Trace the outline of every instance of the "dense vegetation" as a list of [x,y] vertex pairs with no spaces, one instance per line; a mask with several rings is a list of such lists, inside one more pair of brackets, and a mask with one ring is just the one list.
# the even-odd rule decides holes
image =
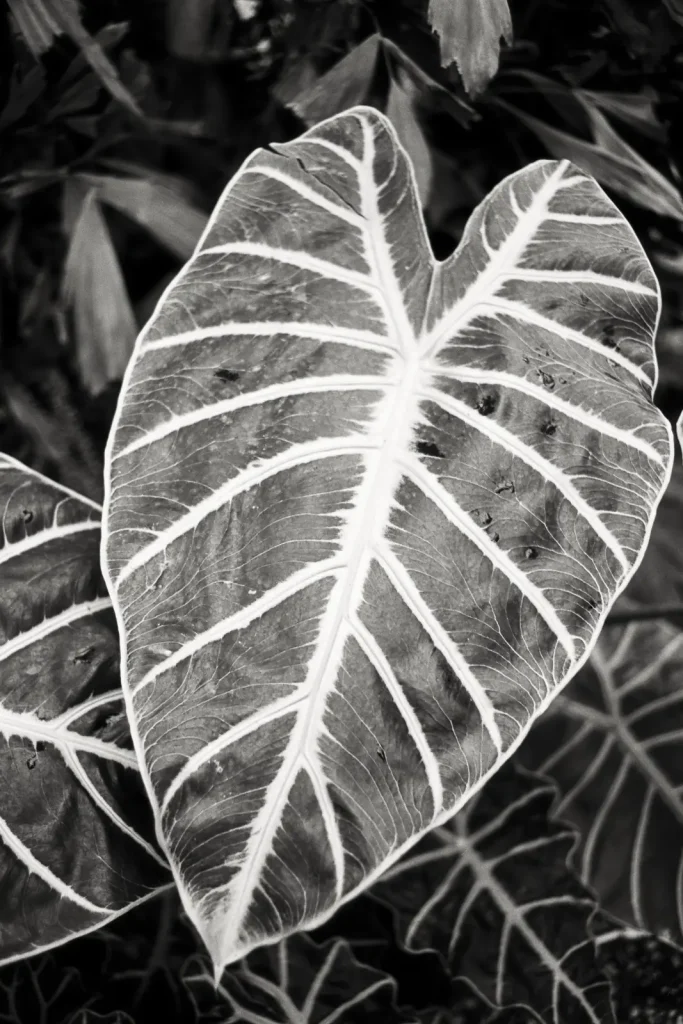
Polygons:
[[[680,156],[674,142],[683,127],[683,10],[678,0],[606,0],[578,9],[573,0],[512,0],[508,38],[496,74],[490,41],[482,60],[465,67],[457,40],[431,32],[426,0],[151,0],[141,5],[125,0],[7,0],[0,8],[0,450],[95,501],[103,498],[103,454],[123,374],[137,334],[182,263],[190,257],[209,213],[227,181],[255,147],[292,139],[324,118],[363,102],[387,113],[412,159],[434,253],[442,258],[453,250],[473,209],[503,177],[544,156],[567,157],[597,179],[634,228],[661,282],[664,304],[656,341],[660,373],[656,403],[673,424],[683,410],[683,207]],[[171,891],[90,935],[0,970],[0,1020],[9,1024],[217,1020],[450,1022],[552,1020],[545,991],[530,982],[537,969],[522,938],[514,937],[503,998],[491,977],[489,939],[499,925],[495,910],[485,905],[472,914],[467,955],[452,958],[447,924],[432,921],[419,952],[406,950],[407,926],[426,896],[420,878],[392,891],[391,882],[349,904],[316,934],[287,940],[294,1001],[301,1007],[323,962],[329,967],[306,1016],[272,995],[278,967],[271,949],[226,972],[217,995],[207,981],[208,964]],[[522,792],[526,814],[497,841],[512,863],[521,907],[541,876],[547,897],[558,903],[539,929],[578,985],[611,986],[616,1021],[683,1021],[683,920],[672,927],[662,903],[673,905],[681,892],[655,897],[669,866],[656,861],[657,849],[683,849],[683,810],[667,803],[651,820],[646,872],[655,896],[623,897],[630,873],[618,850],[631,839],[628,822],[600,849],[597,866],[583,855],[604,791],[586,800],[575,796],[583,775],[594,764],[595,750],[578,741],[571,766],[550,773],[561,794],[527,770],[543,768],[560,733],[538,733],[538,742],[494,779],[471,817],[492,815]],[[641,702],[670,697],[661,733],[683,729],[674,690],[683,680],[679,633],[683,625],[683,572],[678,535],[682,509],[680,451],[645,561],[608,621],[606,645],[627,620],[651,619],[629,642],[637,648],[630,676],[653,669]],[[565,731],[591,701],[593,668],[567,692]],[[539,835],[551,844],[535,857],[517,850]],[[681,790],[673,759],[667,792]],[[447,7],[444,0],[430,8],[433,26]],[[634,780],[631,800],[643,802],[642,781]],[[580,904],[581,913],[563,911],[562,899]],[[339,1019],[334,1007],[359,996]],[[621,661],[610,662],[618,692]]]

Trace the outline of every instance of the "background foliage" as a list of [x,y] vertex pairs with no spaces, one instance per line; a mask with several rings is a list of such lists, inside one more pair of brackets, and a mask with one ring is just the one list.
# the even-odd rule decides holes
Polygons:
[[[574,0],[513,0],[508,9],[503,0],[487,0],[467,29],[487,42],[467,65],[450,9],[468,9],[460,0],[193,0],[3,0],[0,4],[0,449],[95,500],[102,498],[102,457],[120,382],[136,334],[195,243],[218,194],[245,157],[257,146],[293,138],[306,127],[357,102],[371,103],[388,113],[413,161],[433,248],[439,258],[452,251],[473,208],[501,178],[542,156],[568,157],[598,179],[634,227],[660,278],[665,302],[657,340],[660,370],[657,404],[674,421],[683,407],[683,201],[680,194],[683,126],[683,8],[678,0],[604,0],[578,8]],[[472,909],[463,935],[450,920],[462,903],[461,880],[443,883],[468,849],[485,863],[503,852],[512,869],[506,884],[520,908],[529,905],[531,879],[552,897],[555,919],[532,923],[544,946],[588,991],[609,1020],[608,983],[618,1021],[682,1021],[681,936],[646,890],[657,872],[656,847],[672,843],[680,856],[683,810],[655,788],[650,805],[665,808],[649,825],[644,901],[612,898],[603,881],[613,875],[626,886],[630,867],[616,857],[617,842],[593,842],[588,861],[585,852],[602,794],[583,801],[577,785],[597,770],[589,733],[583,732],[570,765],[548,761],[548,746],[569,735],[581,714],[608,737],[621,726],[614,708],[591,700],[587,677],[556,710],[561,732],[546,722],[524,757],[525,765],[551,773],[563,796],[522,768],[500,773],[452,834],[433,838],[431,876],[420,869],[409,883],[394,878],[342,910],[319,934],[290,940],[279,954],[260,952],[226,974],[218,993],[206,981],[207,966],[172,894],[163,896],[107,928],[54,951],[0,970],[0,1021],[30,1023],[218,1020],[450,1022],[548,1020],[548,995],[525,992],[532,967],[523,934],[511,936],[506,985],[501,993],[486,968],[490,935],[500,924],[495,885]],[[683,620],[680,530],[683,475],[677,467],[642,568],[615,610],[601,650],[608,662],[621,641],[653,654],[641,668],[642,705],[664,701],[673,753],[657,745],[660,775],[673,791],[682,787],[672,774],[683,726],[677,692],[683,679],[678,641]],[[517,798],[534,810],[495,838],[500,809]],[[606,692],[634,692],[633,679],[616,659]],[[653,736],[633,729],[634,777]],[[614,632],[635,611],[656,623],[622,636]],[[662,648],[667,650],[666,674],[652,668]],[[288,989],[278,971],[277,955],[289,965]],[[526,848],[533,840],[544,852],[534,859]],[[506,37],[496,75],[497,38]],[[535,1016],[512,1008],[519,1003],[534,1006]],[[424,910],[438,887],[442,901]],[[352,999],[341,1018],[334,1008]]]

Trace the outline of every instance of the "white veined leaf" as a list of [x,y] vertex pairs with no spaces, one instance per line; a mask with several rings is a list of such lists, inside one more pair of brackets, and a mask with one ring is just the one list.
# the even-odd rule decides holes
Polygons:
[[396,983],[389,975],[359,961],[346,941],[340,938],[320,945],[304,935],[297,935],[272,946],[257,950],[226,972],[219,985],[214,988],[214,980],[201,959],[193,957],[185,966],[182,979],[193,997],[199,1019],[204,1019],[203,1013],[214,1014],[222,1011],[222,1004],[232,1012],[226,1021],[259,1024],[376,1024],[416,1024],[414,1018],[398,1010],[395,1003]]
[[426,831],[450,818],[519,744],[532,723],[586,659],[608,610],[639,562],[670,467],[671,428],[651,402],[655,370],[652,340],[660,303],[656,279],[632,230],[595,182],[567,163],[541,161],[503,181],[473,214],[458,252],[437,264],[428,245],[410,164],[385,116],[363,106],[322,123],[295,141],[249,157],[223,194],[192,260],[168,290],[139,340],[125,380],[108,449],[103,557],[125,648],[123,677],[131,728],[165,847],[186,907],[219,968],[258,945],[327,920],[338,905],[371,884]]
[[55,484],[12,459],[0,455],[0,507],[2,511],[0,538],[0,965],[30,956],[104,925],[170,884],[168,869],[154,844],[152,819],[148,814],[127,724],[118,675],[118,645],[115,619],[99,569],[100,507]]
[[574,863],[584,881],[596,890],[602,907],[613,916],[636,927],[669,936],[683,944],[683,765],[680,751],[683,743],[683,633],[667,623],[656,621],[606,627],[586,667],[532,731],[521,753],[524,763],[554,779],[563,795],[556,814],[575,825],[581,838]]
[[394,910],[401,942],[411,951],[434,949],[444,957],[457,976],[466,980],[494,1007],[523,1007],[547,1024],[605,1024],[612,1019],[607,981],[599,965],[588,927],[596,902],[568,866],[567,859],[575,843],[575,834],[550,814],[557,795],[550,783],[508,766],[445,827],[435,829],[377,885],[373,893]]

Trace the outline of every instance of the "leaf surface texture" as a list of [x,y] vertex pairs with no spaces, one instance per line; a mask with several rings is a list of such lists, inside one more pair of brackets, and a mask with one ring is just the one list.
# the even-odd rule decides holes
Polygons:
[[337,906],[370,884],[422,834],[450,817],[521,742],[530,724],[587,658],[607,610],[638,562],[670,467],[670,428],[650,402],[655,373],[652,338],[659,307],[658,285],[635,235],[597,184],[567,163],[539,162],[503,181],[473,214],[458,252],[437,264],[429,248],[411,168],[388,120],[369,108],[356,108],[283,145],[252,155],[229,184],[190,263],[169,289],[135,347],[108,449],[105,560],[125,647],[124,686],[133,733],[162,835],[187,909],[219,966],[260,944],[327,919]]
[[61,944],[106,923],[169,884],[169,872],[153,840],[153,828],[129,735],[118,672],[118,644],[115,618],[99,568],[100,510],[95,504],[55,484],[11,459],[0,455],[0,851],[0,964]]

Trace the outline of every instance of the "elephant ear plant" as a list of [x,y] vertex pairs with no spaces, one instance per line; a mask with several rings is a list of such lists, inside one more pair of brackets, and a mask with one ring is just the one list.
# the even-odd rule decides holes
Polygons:
[[[97,925],[173,880],[220,976],[225,966],[264,946],[327,921],[338,907],[380,879],[420,838],[449,821],[519,747],[533,723],[587,660],[611,606],[640,562],[672,462],[671,431],[652,403],[659,287],[635,234],[595,181],[567,162],[540,161],[503,180],[472,215],[457,253],[437,263],[429,247],[410,164],[386,117],[359,106],[246,160],[223,194],[193,257],[165,293],[130,359],[108,447],[101,562],[120,632],[122,693],[115,679],[114,626],[92,549],[97,533],[95,508],[7,462],[3,463],[1,710],[4,768],[0,824],[3,888],[0,956],[20,957]],[[122,695],[137,763],[119,716]],[[149,802],[135,796],[138,768]]]

